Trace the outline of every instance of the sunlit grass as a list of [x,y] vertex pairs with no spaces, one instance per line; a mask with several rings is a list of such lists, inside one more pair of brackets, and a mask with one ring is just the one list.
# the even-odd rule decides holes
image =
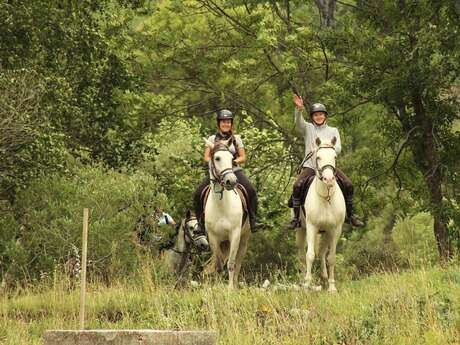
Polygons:
[[[154,271],[145,269],[137,281],[118,283],[106,288],[102,283],[89,283],[87,299],[87,329],[166,329],[189,330],[218,330],[218,344],[300,344],[460,344],[460,273],[457,266],[446,270],[436,269],[414,271],[400,274],[380,274],[360,281],[340,282],[338,295],[331,295],[325,292],[309,292],[293,288],[285,290],[272,288],[265,290],[255,286],[246,286],[237,291],[229,291],[225,282],[206,283],[196,288],[188,287],[174,290],[171,285],[159,284]],[[19,292],[11,292],[1,297],[0,314],[0,343],[5,345],[40,344],[43,331],[47,329],[77,329],[78,323],[79,289],[69,291],[67,282],[63,279],[57,279],[47,288],[43,286]]]

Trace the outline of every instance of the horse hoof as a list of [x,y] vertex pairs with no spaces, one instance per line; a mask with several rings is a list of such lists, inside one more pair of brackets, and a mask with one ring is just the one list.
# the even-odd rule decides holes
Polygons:
[[329,288],[328,291],[330,294],[337,294],[338,292],[338,291],[334,286],[333,288]]
[[322,286],[320,285],[312,285],[307,283],[303,283],[301,286],[305,289],[308,290],[313,291],[317,292],[315,291],[320,291],[322,290]]
[[262,285],[263,290],[264,289],[266,289],[270,286],[270,282],[267,278]]

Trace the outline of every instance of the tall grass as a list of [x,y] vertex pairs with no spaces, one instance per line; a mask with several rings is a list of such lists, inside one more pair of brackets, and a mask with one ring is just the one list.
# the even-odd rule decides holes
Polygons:
[[[339,294],[331,295],[325,292],[309,292],[292,287],[262,289],[255,286],[246,286],[237,291],[229,291],[224,281],[205,282],[198,288],[188,287],[172,290],[173,282],[163,279],[162,272],[146,266],[136,280],[116,283],[108,287],[96,282],[89,284],[87,300],[87,329],[141,329],[218,330],[218,344],[264,345],[271,344],[431,344],[460,344],[460,273],[457,266],[444,270],[437,268],[407,272],[399,274],[379,274],[360,281],[339,282]],[[69,290],[66,278],[57,275],[50,282],[30,289],[11,291],[1,296],[0,315],[0,345],[42,344],[41,336],[46,329],[77,329],[78,323],[79,289]]]

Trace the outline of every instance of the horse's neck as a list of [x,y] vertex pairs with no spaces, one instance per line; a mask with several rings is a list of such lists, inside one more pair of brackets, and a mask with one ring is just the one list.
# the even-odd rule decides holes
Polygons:
[[214,183],[215,182],[211,182],[211,188],[210,195],[209,197],[213,200],[215,204],[223,208],[229,207],[235,203],[235,201],[239,201],[239,197],[236,191],[234,190],[227,190],[219,185]]
[[328,202],[327,198],[332,196],[335,193],[337,184],[335,183],[330,187],[328,188],[327,184],[325,183],[320,179],[316,176],[313,183],[314,185],[314,191],[315,189],[317,195],[323,200],[327,202]]
[[173,246],[174,251],[179,252],[181,253],[186,251],[187,247],[187,244],[185,240],[184,231],[183,226],[181,226],[178,232],[177,238],[175,243],[174,248]]

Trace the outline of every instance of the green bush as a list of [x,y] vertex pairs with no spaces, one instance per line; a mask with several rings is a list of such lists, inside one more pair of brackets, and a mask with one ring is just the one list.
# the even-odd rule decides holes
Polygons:
[[75,255],[76,248],[81,248],[82,218],[83,208],[90,208],[91,212],[89,230],[88,259],[90,272],[108,279],[126,275],[137,268],[139,256],[131,239],[137,220],[141,215],[151,211],[162,196],[155,193],[158,188],[158,183],[153,177],[142,172],[129,174],[106,169],[101,166],[84,167],[76,165],[72,176],[52,175],[42,177],[25,190],[19,193],[17,197],[15,210],[19,224],[8,218],[2,219],[2,239],[10,233],[16,233],[15,237],[2,241],[1,252],[5,266],[3,274],[8,273],[10,279],[26,280],[43,278]]
[[439,259],[433,231],[433,217],[428,213],[422,212],[400,220],[395,226],[393,232],[393,238],[399,249],[399,253],[403,259],[409,263],[413,267],[423,267],[427,265],[431,265],[437,263]]
[[[365,228],[354,231],[349,236],[342,236],[339,252],[341,255],[342,264],[338,266],[339,275],[356,278],[382,271],[392,271],[401,268],[407,267],[407,263],[399,252],[399,248],[393,240],[391,234],[393,227],[395,214],[391,205],[382,211],[380,216],[370,219],[367,223]],[[344,224],[344,230],[347,231],[349,226]]]

